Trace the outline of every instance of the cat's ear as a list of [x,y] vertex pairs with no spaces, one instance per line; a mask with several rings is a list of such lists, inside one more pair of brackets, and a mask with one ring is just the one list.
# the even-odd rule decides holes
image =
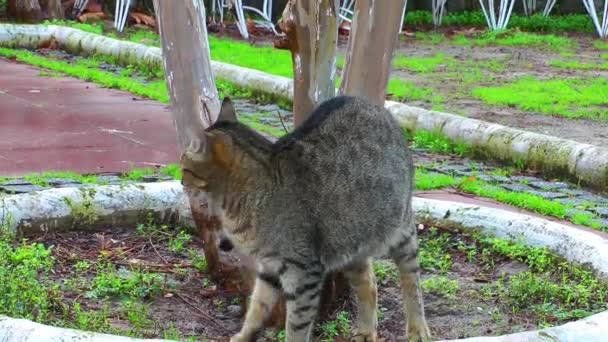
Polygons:
[[218,121],[238,122],[237,116],[230,98],[226,96],[223,100],[221,106],[220,115],[219,113]]
[[230,168],[233,160],[233,144],[232,139],[228,134],[213,132],[215,133],[206,133],[206,137],[207,145],[205,148],[207,150],[215,165],[226,169]]

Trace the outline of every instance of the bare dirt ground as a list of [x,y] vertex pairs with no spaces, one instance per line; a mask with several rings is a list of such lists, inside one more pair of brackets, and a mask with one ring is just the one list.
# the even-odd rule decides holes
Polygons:
[[[393,75],[406,80],[412,80],[418,85],[432,88],[447,99],[443,111],[508,126],[601,146],[608,146],[608,122],[586,119],[573,119],[525,111],[514,108],[490,106],[466,93],[466,89],[458,78],[448,74],[450,70],[441,68],[431,74],[423,74],[401,70],[393,70]],[[510,47],[477,47],[459,46],[451,44],[449,39],[437,45],[429,45],[413,38],[407,37],[399,45],[395,55],[418,57],[431,57],[439,53],[452,57],[460,63],[468,63],[472,65],[493,60],[497,61],[504,65],[504,71],[494,72],[483,70],[492,80],[481,80],[477,85],[496,85],[510,81],[523,76],[532,76],[543,79],[583,77],[581,78],[606,77],[607,73],[595,70],[575,70],[556,68],[549,65],[550,60],[569,60],[557,52],[542,48]],[[577,61],[584,63],[603,64],[607,62],[599,56],[606,52],[594,48],[591,42],[593,37],[580,35],[571,37],[579,46],[575,51]],[[414,101],[409,104],[432,110],[432,105],[423,101]]]
[[[170,228],[147,227],[139,230],[129,229],[100,232],[74,232],[50,234],[34,240],[51,248],[55,263],[48,280],[60,288],[56,299],[65,309],[55,314],[82,329],[103,331],[134,336],[224,341],[238,330],[242,323],[242,295],[220,289],[208,280],[203,269],[197,266],[197,256],[202,252],[195,238],[182,240],[181,247],[176,249],[180,235]],[[525,310],[515,313],[483,289],[505,277],[529,270],[525,264],[499,256],[492,257],[492,268],[478,258],[470,258],[471,249],[461,250],[455,247],[457,242],[475,246],[466,236],[451,235],[449,242],[425,228],[420,234],[422,243],[433,263],[444,257],[449,266],[432,270],[426,269],[422,276],[422,282],[440,278],[456,284],[450,291],[444,281],[443,289],[424,290],[427,317],[434,339],[447,339],[486,335],[497,335],[538,328],[540,319],[533,313]],[[404,320],[396,270],[387,261],[379,261],[375,267],[379,283],[379,335],[385,341],[402,341]],[[326,321],[317,324],[316,335],[320,341],[345,341],[355,321],[355,304],[352,294],[347,294]],[[277,332],[269,329],[258,337],[258,341],[277,341]],[[433,255],[440,244],[454,247],[444,251],[445,255]]]

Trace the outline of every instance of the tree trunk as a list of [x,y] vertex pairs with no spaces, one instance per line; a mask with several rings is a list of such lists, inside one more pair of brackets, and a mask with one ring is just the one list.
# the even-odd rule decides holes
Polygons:
[[[167,1],[155,0],[154,4],[159,26],[166,79],[168,86],[174,120],[178,135],[179,143],[183,151],[196,137],[193,133],[216,122],[220,109],[220,101],[212,71],[206,26],[205,8],[202,0],[184,1]],[[204,251],[208,266],[208,270],[213,280],[224,287],[235,287],[239,290],[251,284],[250,272],[245,269],[238,270],[236,266],[221,262],[217,241],[217,233],[221,228],[221,221],[212,209],[214,205],[204,194],[200,193],[189,197],[193,217],[204,246]]]
[[61,0],[40,0],[41,9],[45,18],[56,19],[64,19],[64,12]]
[[373,103],[380,105],[384,104],[394,48],[402,25],[407,0],[378,1],[368,0],[356,0],[345,63],[340,90],[341,94],[365,97]]
[[283,13],[283,17],[279,25],[287,37],[286,47],[291,50],[294,74],[294,97],[293,102],[294,122],[296,126],[301,124],[318,104],[330,98],[335,95],[336,61],[336,54],[338,33],[337,26],[337,13],[339,4],[339,0],[289,0]]
[[42,17],[42,13],[40,5],[38,0],[9,0],[8,5],[9,15],[19,21],[23,21],[32,22],[38,21]]

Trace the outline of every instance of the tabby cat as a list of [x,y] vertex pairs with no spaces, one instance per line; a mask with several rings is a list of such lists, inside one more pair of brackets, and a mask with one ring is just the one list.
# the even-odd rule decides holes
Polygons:
[[427,339],[430,334],[425,320],[422,296],[419,281],[418,245],[411,204],[414,170],[412,158],[399,125],[387,110],[356,97],[340,96],[321,103],[301,126],[273,143],[247,126],[238,122],[230,99],[224,98],[218,122],[197,134],[199,139],[182,154],[183,185],[186,191],[203,191],[220,207],[224,231],[237,249],[256,258],[258,264],[257,277],[242,330],[231,341],[250,341],[261,329],[279,295],[283,295],[287,302],[286,341],[310,341],[325,275],[334,270],[342,270],[355,291],[359,305],[358,324],[353,341],[377,341],[377,286],[370,258],[388,254],[399,267],[407,331],[410,340]]

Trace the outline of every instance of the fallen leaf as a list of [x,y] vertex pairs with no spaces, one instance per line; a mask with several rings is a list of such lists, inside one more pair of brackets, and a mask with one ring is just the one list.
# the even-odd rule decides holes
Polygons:
[[157,27],[157,23],[154,17],[151,16],[140,12],[129,12],[129,17],[130,17],[134,20],[136,24],[143,24],[150,27],[155,28]]
[[79,22],[96,21],[97,21],[105,19],[106,17],[105,13],[100,11],[101,12],[87,12],[81,15],[77,18]]

